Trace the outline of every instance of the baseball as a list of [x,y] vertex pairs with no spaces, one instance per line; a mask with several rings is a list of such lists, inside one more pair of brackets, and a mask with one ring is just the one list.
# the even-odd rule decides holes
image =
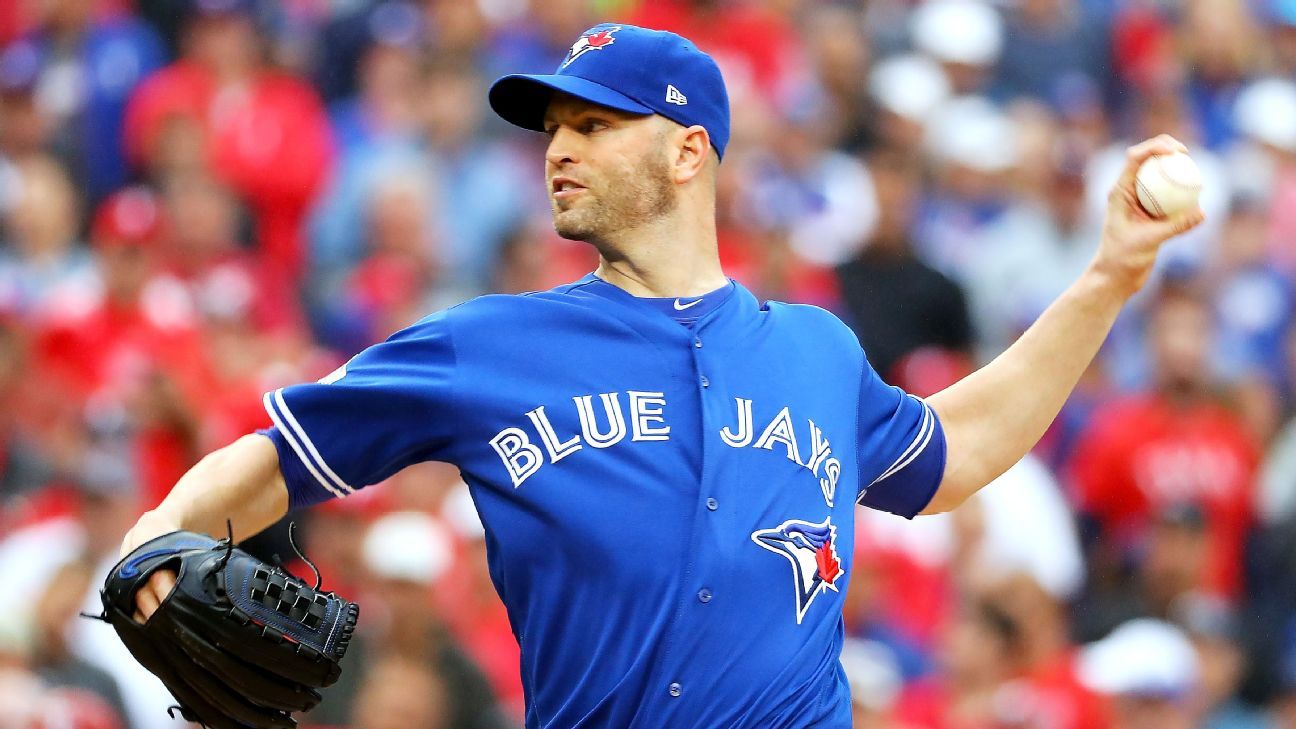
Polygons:
[[1145,211],[1156,218],[1165,217],[1197,207],[1202,185],[1201,172],[1191,157],[1184,152],[1150,157],[1140,167],[1136,176],[1136,189],[1139,202]]

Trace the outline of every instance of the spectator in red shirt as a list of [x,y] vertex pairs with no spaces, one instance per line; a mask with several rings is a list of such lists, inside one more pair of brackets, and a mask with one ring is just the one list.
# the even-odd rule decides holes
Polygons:
[[1106,702],[1081,682],[1077,650],[1071,641],[1066,616],[1061,604],[1038,582],[1027,573],[1019,573],[985,586],[986,594],[1020,629],[1019,650],[1015,657],[1015,679],[1004,695],[1014,707],[1010,726],[1034,726],[1061,729],[1107,729],[1111,726]]
[[155,177],[166,175],[168,165],[177,164],[177,148],[193,147],[221,179],[243,196],[254,213],[257,237],[264,262],[291,281],[300,273],[303,251],[302,220],[326,174],[333,150],[326,112],[315,91],[303,80],[265,67],[251,0],[193,0],[183,58],[149,77],[135,93],[128,108],[125,127],[127,153]]
[[[192,331],[193,317],[185,307],[175,305],[174,291],[158,280],[156,245],[161,234],[160,208],[152,192],[144,188],[130,188],[114,195],[97,211],[90,235],[99,275],[98,289],[82,293],[86,300],[58,307],[39,325],[39,353],[56,367],[44,372],[51,376],[68,375],[71,392],[87,397],[118,384],[139,368],[179,360],[188,341],[167,345],[175,336]],[[67,365],[67,373],[57,366]]]
[[904,693],[896,710],[901,721],[923,729],[1005,729],[1023,727],[1048,727],[1052,729],[1106,729],[1110,726],[1105,701],[1080,683],[1076,650],[1069,640],[1064,613],[1056,600],[1030,576],[1020,572],[986,584],[976,591],[944,632],[939,655],[940,677],[913,683]]
[[912,683],[902,694],[894,712],[902,725],[936,729],[996,729],[1003,726],[996,697],[1011,674],[1012,659],[1020,640],[1020,627],[1011,617],[995,606],[982,600],[972,600],[954,619],[944,633],[939,657],[940,677]]
[[204,378],[187,392],[195,412],[201,414],[198,436],[202,449],[221,447],[242,435],[269,423],[261,404],[261,395],[270,385],[267,377],[277,364],[270,355],[271,337],[290,337],[305,327],[294,292],[275,285],[275,279],[255,264],[255,259],[238,245],[238,233],[242,219],[236,198],[222,183],[203,175],[179,175],[168,181],[162,202],[167,219],[185,223],[169,227],[158,255],[168,280],[178,284],[184,295],[184,307],[193,310],[204,348],[199,358],[208,364],[196,373]]
[[[1152,520],[1171,507],[1186,505],[1198,508],[1205,517],[1206,559],[1202,588],[1230,599],[1240,595],[1243,546],[1254,517],[1254,481],[1260,452],[1242,419],[1221,404],[1213,388],[1209,358],[1212,347],[1212,321],[1208,304],[1183,285],[1167,285],[1150,311],[1148,337],[1153,361],[1154,383],[1149,391],[1111,403],[1099,409],[1077,447],[1071,465],[1079,508],[1098,528],[1100,547],[1131,555],[1148,541]],[[1111,554],[1095,560],[1097,564],[1112,564]]]
[[305,326],[294,291],[275,286],[275,281],[240,244],[239,235],[245,214],[235,194],[224,184],[206,174],[174,175],[163,188],[161,201],[166,219],[185,222],[168,229],[162,256],[164,268],[187,287],[194,308],[210,320],[244,319],[259,332],[268,332]]
[[156,504],[196,458],[196,423],[190,410],[191,395],[200,389],[205,376],[205,360],[194,314],[180,282],[159,272],[157,246],[163,230],[159,204],[151,192],[143,188],[129,188],[110,197],[96,213],[91,234],[102,278],[102,293],[79,307],[68,307],[46,321],[37,333],[37,366],[45,381],[61,386],[65,400],[86,407],[92,428],[125,428],[135,444],[144,498],[148,505]]

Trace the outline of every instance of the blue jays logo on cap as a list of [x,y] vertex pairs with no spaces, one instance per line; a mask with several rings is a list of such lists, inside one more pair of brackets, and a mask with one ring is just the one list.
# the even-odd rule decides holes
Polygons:
[[754,542],[765,549],[783,556],[788,559],[792,566],[796,601],[796,619],[799,624],[815,598],[826,590],[839,591],[837,583],[844,571],[836,549],[836,526],[831,524],[831,518],[827,518],[822,522],[817,524],[801,520],[787,520],[776,528],[757,530],[750,535]]
[[616,39],[614,34],[622,28],[619,26],[612,26],[583,35],[572,46],[566,58],[559,68],[565,68],[575,60],[589,51],[600,50],[614,43]]
[[512,74],[496,80],[489,92],[490,106],[506,121],[526,129],[542,131],[545,110],[556,91],[593,103],[632,114],[658,114],[685,126],[698,125],[704,127],[717,154],[722,157],[729,137],[729,105],[723,77],[715,61],[690,41],[673,33],[629,25],[599,24],[585,31],[572,45],[554,74]]

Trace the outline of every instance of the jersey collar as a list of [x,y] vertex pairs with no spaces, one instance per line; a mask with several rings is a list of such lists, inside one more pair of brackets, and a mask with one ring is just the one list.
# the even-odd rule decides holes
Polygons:
[[714,335],[726,330],[741,329],[751,326],[750,317],[765,309],[758,304],[756,297],[741,284],[731,278],[732,288],[716,306],[700,316],[690,330],[680,326],[673,317],[662,311],[656,301],[636,297],[622,289],[590,273],[572,285],[568,292],[575,294],[586,294],[617,305],[617,310],[629,316],[642,327],[668,332],[670,336],[689,338],[695,333],[706,331]]

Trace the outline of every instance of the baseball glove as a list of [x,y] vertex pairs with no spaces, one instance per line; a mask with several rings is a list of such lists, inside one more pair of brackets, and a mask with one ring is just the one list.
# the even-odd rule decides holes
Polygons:
[[[347,650],[358,615],[358,605],[310,586],[276,566],[267,565],[233,546],[232,539],[217,540],[197,533],[177,531],[153,539],[131,552],[110,571],[101,594],[105,611],[102,618],[111,624],[134,657],[161,680],[177,700],[182,717],[213,729],[289,729],[297,725],[291,713],[312,709],[322,698],[315,689],[332,685],[340,675],[339,662]],[[177,584],[144,625],[133,620],[136,593],[157,570],[175,570]]]

